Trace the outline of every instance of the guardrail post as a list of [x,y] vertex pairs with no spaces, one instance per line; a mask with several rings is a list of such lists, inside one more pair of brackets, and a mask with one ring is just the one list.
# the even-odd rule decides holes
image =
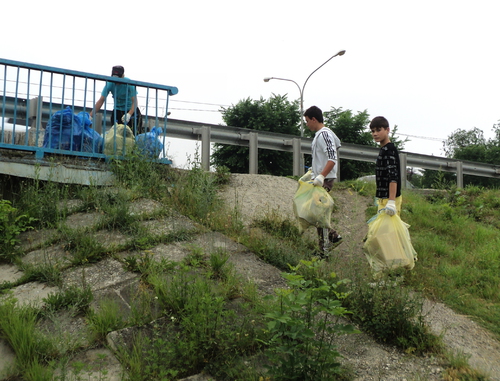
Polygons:
[[210,150],[211,128],[207,126],[202,126],[201,129],[201,151],[202,167],[205,171],[209,171],[210,169]]
[[401,187],[401,189],[407,189],[407,154],[405,153],[399,153],[400,167]]
[[459,161],[456,164],[456,168],[457,186],[459,188],[463,188],[464,184],[463,177],[463,162]]
[[38,131],[41,127],[41,105],[43,101],[43,97],[36,97],[29,100],[29,107],[27,119],[29,120],[29,118],[33,118],[34,122],[30,127],[34,127]]
[[258,174],[258,133],[254,132],[250,132],[249,135],[249,174]]
[[301,152],[301,139],[299,138],[294,138],[293,140],[292,138],[293,158],[293,175],[301,177],[304,171],[302,163],[303,159],[303,156]]

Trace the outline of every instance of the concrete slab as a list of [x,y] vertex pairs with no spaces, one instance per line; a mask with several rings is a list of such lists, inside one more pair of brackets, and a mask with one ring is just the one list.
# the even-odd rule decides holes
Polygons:
[[11,283],[15,282],[21,278],[23,274],[23,273],[17,266],[9,264],[0,264],[0,283],[5,282],[11,282]]
[[11,375],[14,368],[15,362],[15,354],[5,340],[0,339],[0,379],[4,380],[9,378],[7,376]]
[[17,301],[17,306],[24,306],[28,305],[32,306],[36,308],[42,308],[44,304],[43,299],[49,296],[49,294],[58,292],[60,288],[49,286],[45,283],[37,282],[30,282],[11,289],[8,294],[0,296],[0,301],[1,301],[10,296],[14,297]]
[[56,266],[60,268],[68,266],[71,264],[72,257],[69,252],[65,250],[63,245],[59,244],[31,251],[21,259],[24,264],[35,266]]
[[110,287],[116,286],[127,280],[138,278],[138,275],[125,270],[123,266],[119,261],[109,258],[107,258],[99,262],[85,266],[80,266],[63,271],[62,281],[65,287],[76,286],[82,288],[89,286],[94,291]]

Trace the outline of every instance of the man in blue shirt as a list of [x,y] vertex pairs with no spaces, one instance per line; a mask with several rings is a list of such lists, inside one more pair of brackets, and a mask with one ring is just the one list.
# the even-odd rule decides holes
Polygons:
[[[98,112],[104,103],[109,93],[112,93],[114,101],[114,110],[111,116],[111,124],[114,125],[115,123],[128,125],[133,131],[135,135],[145,132],[142,126],[142,116],[138,107],[136,86],[131,85],[107,81],[100,97],[96,103],[93,110],[89,113],[91,118],[94,112]],[[124,68],[121,66],[114,66],[112,69],[112,76],[124,79],[129,79],[124,76]]]

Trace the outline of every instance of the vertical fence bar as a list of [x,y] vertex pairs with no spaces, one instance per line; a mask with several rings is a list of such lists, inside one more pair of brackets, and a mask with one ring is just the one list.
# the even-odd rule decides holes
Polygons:
[[462,188],[464,187],[463,172],[463,163],[460,161],[459,160],[456,164],[456,168],[457,186],[458,188]]
[[258,174],[258,133],[254,132],[250,132],[249,135],[249,173],[252,174]]

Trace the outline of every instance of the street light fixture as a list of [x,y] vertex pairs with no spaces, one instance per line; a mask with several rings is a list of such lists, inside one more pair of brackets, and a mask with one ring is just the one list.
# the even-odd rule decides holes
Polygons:
[[300,94],[300,115],[301,125],[300,129],[301,137],[303,137],[305,127],[303,117],[304,110],[303,107],[303,99],[304,89],[310,77],[317,71],[332,59],[337,56],[341,56],[345,54],[346,50],[341,50],[331,57],[321,65],[312,72],[307,78],[302,87],[299,86],[298,83],[290,79],[281,78],[275,77],[268,77],[264,78],[264,82],[268,82],[272,79],[287,81],[295,83],[299,90]]

